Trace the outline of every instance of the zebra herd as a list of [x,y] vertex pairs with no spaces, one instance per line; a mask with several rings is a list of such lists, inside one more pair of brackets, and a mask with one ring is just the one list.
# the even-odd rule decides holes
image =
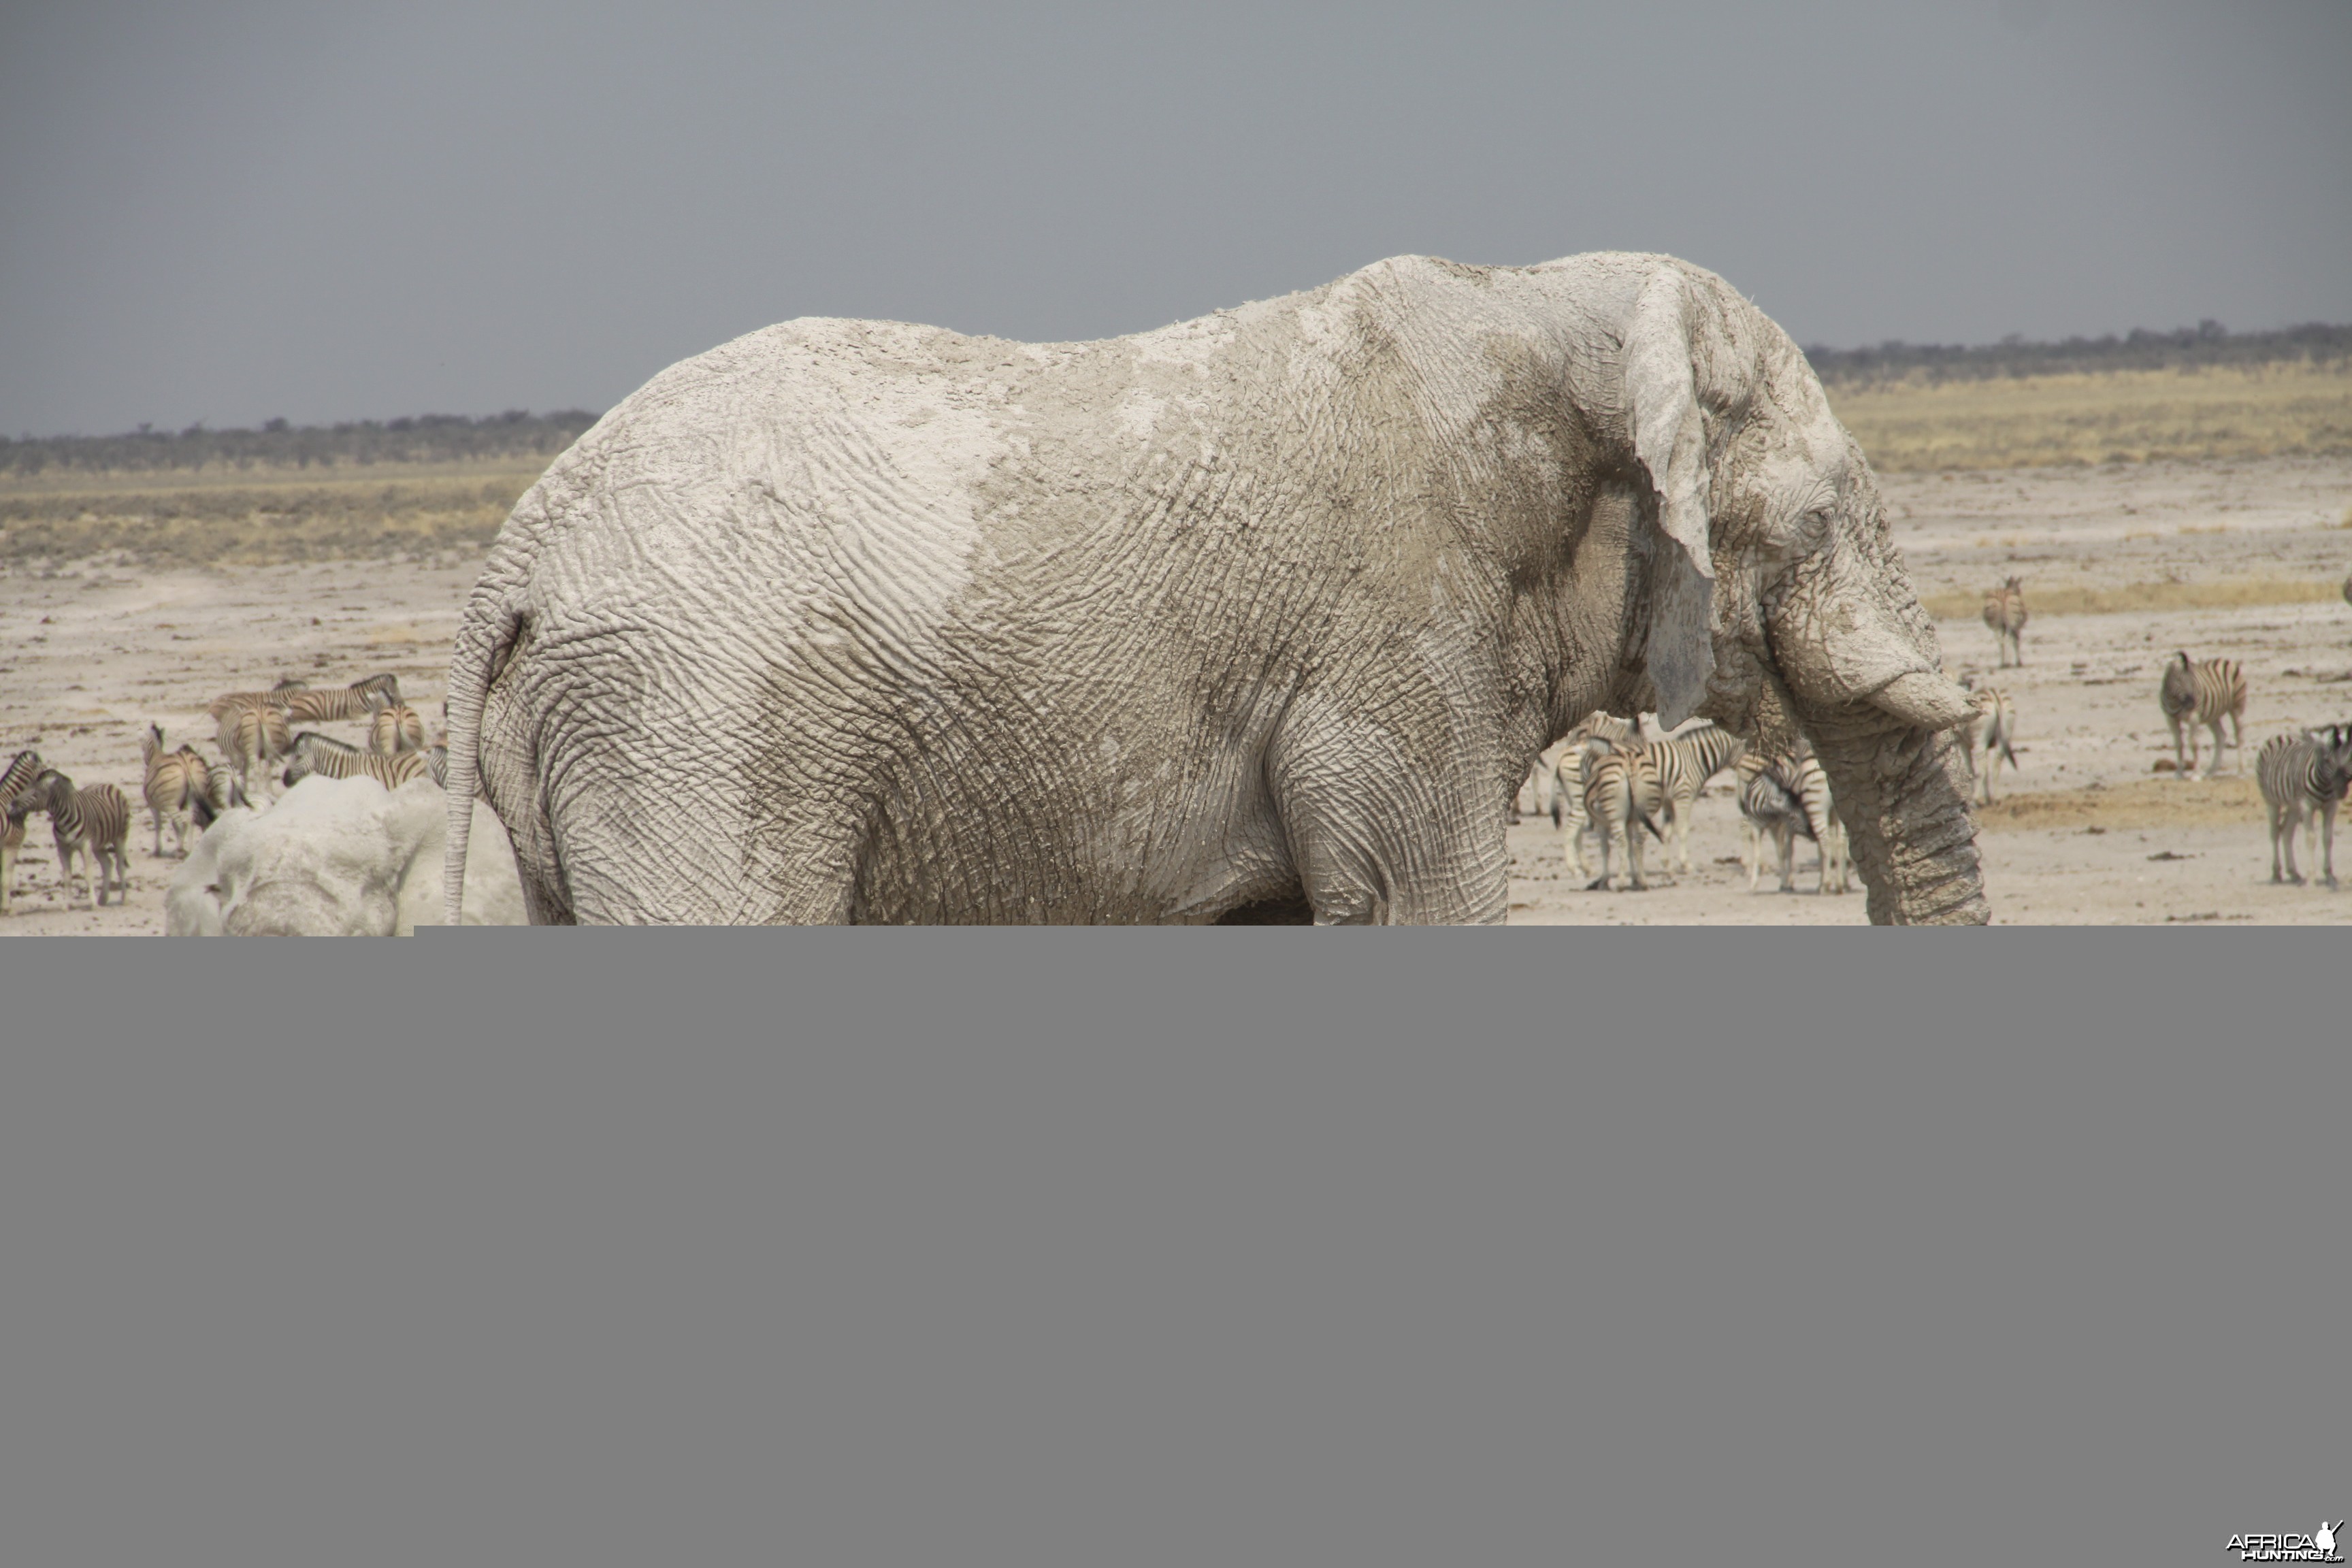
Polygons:
[[[2332,865],[2333,825],[2337,807],[2352,786],[2352,726],[2339,725],[2273,737],[2258,752],[2254,770],[2269,819],[2274,880],[2305,881],[2297,869],[2294,841],[2298,831],[2322,838],[2323,880],[2331,889],[2337,887]],[[2250,690],[2242,665],[2228,657],[2194,660],[2186,650],[2177,650],[2159,680],[2158,702],[2176,747],[2172,769],[2179,779],[2204,778],[2200,731],[2211,735],[2214,773],[2223,765],[2225,720],[2230,729],[2228,745],[2243,756],[2242,725]],[[1977,692],[1978,712],[1969,730],[1970,764],[1989,805],[1992,777],[2001,758],[2015,765],[2013,710],[1998,688]],[[2021,578],[2011,575],[2002,586],[1985,591],[1982,618],[1995,637],[2001,667],[2022,664],[2021,637],[2027,616]],[[2352,604],[2352,576],[2347,576],[2342,595]]]
[[[345,687],[317,689],[289,679],[266,691],[229,692],[208,705],[222,761],[215,763],[187,743],[167,752],[163,728],[152,723],[142,739],[142,795],[150,814],[152,855],[161,858],[163,829],[172,828],[175,856],[186,857],[190,828],[200,832],[229,809],[273,800],[272,782],[288,788],[312,773],[338,779],[365,777],[391,790],[419,777],[446,778],[446,742],[437,738],[428,746],[420,716],[402,700],[397,678],[388,673],[371,676]],[[32,813],[48,814],[68,910],[76,905],[78,882],[97,907],[127,899],[131,803],[111,784],[79,786],[28,749],[17,753],[0,775],[0,811],[5,811],[5,831],[0,831],[0,916],[8,913],[16,862]],[[362,721],[368,727],[364,748],[295,724]]]
[[[1740,737],[1706,721],[1664,738],[1643,739],[1639,723],[1596,711],[1575,727],[1523,789],[1538,812],[1547,809],[1562,837],[1565,861],[1591,890],[1612,890],[1616,885],[1612,861],[1622,847],[1630,888],[1646,889],[1643,834],[1657,840],[1669,865],[1686,877],[1694,871],[1688,832],[1696,800],[1709,780],[1728,768],[1736,770],[1746,841],[1743,861],[1753,891],[1761,878],[1768,842],[1777,850],[1780,891],[1792,891],[1794,840],[1811,839],[1820,850],[1820,893],[1847,891],[1845,832],[1835,818],[1827,776],[1801,742],[1795,754],[1769,758],[1751,755]],[[1598,835],[1599,869],[1596,875],[1586,853],[1587,837]]]

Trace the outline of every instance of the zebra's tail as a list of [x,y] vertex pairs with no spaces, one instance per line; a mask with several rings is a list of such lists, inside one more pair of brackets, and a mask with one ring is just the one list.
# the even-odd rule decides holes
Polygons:
[[1629,809],[1634,820],[1640,826],[1648,830],[1654,839],[1663,844],[1663,835],[1657,825],[1641,806],[1629,789],[1627,796]]
[[2001,754],[2006,763],[2014,770],[2019,768],[2017,758],[2007,736],[2003,733],[2000,742]]

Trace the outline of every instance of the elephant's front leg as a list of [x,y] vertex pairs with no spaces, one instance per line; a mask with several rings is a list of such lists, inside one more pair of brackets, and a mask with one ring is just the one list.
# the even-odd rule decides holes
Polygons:
[[1504,797],[1471,768],[1447,765],[1444,735],[1413,736],[1319,707],[1302,696],[1267,752],[1266,772],[1291,858],[1317,924],[1389,924],[1502,923],[1509,902]]

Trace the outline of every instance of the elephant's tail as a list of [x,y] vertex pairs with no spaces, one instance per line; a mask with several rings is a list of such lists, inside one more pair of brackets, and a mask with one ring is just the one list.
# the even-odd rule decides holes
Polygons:
[[464,886],[475,800],[479,781],[479,739],[488,687],[495,666],[515,639],[521,619],[520,608],[493,588],[488,574],[477,587],[459,630],[450,669],[446,700],[447,748],[446,790],[447,818],[445,859],[445,922],[452,927],[462,924]]

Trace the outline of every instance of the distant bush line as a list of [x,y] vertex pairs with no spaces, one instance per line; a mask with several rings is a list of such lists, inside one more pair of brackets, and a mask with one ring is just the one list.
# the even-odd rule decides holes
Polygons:
[[2220,367],[2250,368],[2276,363],[2340,364],[2352,357],[2352,325],[2306,324],[2267,332],[2232,333],[2210,319],[2198,326],[2162,332],[2136,329],[2125,336],[2072,337],[2059,342],[2029,342],[2015,335],[1996,344],[1971,347],[1885,342],[1874,347],[1847,349],[1808,347],[1803,352],[1825,384],[1848,386],[1923,380],[1929,384],[2124,371]]
[[0,471],[27,476],[48,471],[102,473],[231,468],[326,467],[552,456],[570,445],[600,416],[575,408],[537,416],[519,409],[484,417],[439,415],[300,426],[275,418],[258,429],[208,429],[198,424],[175,434],[143,426],[131,433],[106,437],[0,437]]

